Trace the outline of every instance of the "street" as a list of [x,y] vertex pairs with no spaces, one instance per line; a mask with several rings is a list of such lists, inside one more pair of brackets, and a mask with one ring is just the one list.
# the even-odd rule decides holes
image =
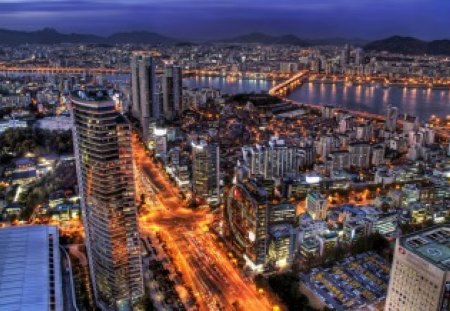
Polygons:
[[186,208],[184,202],[179,199],[176,187],[172,185],[147,155],[142,145],[136,136],[133,136],[133,151],[135,163],[139,172],[145,165],[153,183],[160,190],[156,193],[151,190],[147,191],[145,186],[137,184],[138,191],[145,191],[145,196],[155,196],[155,204],[162,205],[140,215],[139,219],[141,232],[144,236],[150,232],[159,232],[173,256],[173,261],[177,268],[182,273],[184,281],[193,291],[201,310],[251,310],[260,311],[272,309],[272,305],[264,294],[260,294],[251,280],[244,277],[238,268],[228,256],[226,250],[217,242],[216,237],[207,230],[213,219],[213,214],[205,209],[193,210]]

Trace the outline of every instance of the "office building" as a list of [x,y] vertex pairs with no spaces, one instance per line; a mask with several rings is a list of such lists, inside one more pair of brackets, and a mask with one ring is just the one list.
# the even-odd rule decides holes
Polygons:
[[225,226],[224,231],[225,238],[229,240],[236,252],[241,255],[248,267],[255,271],[262,271],[266,262],[269,232],[268,231],[268,195],[266,191],[257,180],[246,180],[231,187],[226,199],[226,207],[224,211]]
[[272,225],[284,223],[295,223],[296,219],[296,209],[294,205],[289,203],[283,203],[279,204],[275,204],[270,206],[268,214],[268,222]]
[[358,219],[356,220],[351,220],[347,221],[344,223],[343,232],[343,240],[346,242],[351,242],[363,237],[366,236],[366,224],[364,220]]
[[1,251],[0,260],[0,310],[8,311],[10,310],[59,311],[63,310],[62,280],[58,228],[54,226],[21,226],[17,227],[0,228],[0,247]]
[[131,112],[134,118],[139,120],[142,130],[144,139],[147,140],[149,133],[149,128],[151,121],[160,118],[160,105],[159,96],[157,95],[156,82],[156,76],[155,61],[151,55],[139,52],[140,53],[133,53],[131,60],[132,86],[132,107]]
[[109,97],[106,91],[95,89],[88,89],[72,92],[72,99],[73,137],[81,204],[86,237],[86,243],[92,282],[97,305],[101,310],[129,310],[134,302],[143,296],[143,279],[137,223],[137,214],[131,148],[131,129],[129,124],[123,116],[115,110],[115,104]]
[[207,202],[214,204],[218,204],[220,200],[220,187],[219,154],[219,146],[216,144],[209,144],[204,141],[192,142],[192,188],[194,194],[207,200]]
[[170,64],[165,66],[162,81],[163,108],[163,113],[166,120],[172,120],[180,115],[182,108],[182,72],[181,67]]
[[291,263],[294,255],[295,247],[295,231],[292,224],[281,224],[270,226],[269,233],[269,239],[267,245],[267,261],[273,263],[277,267],[284,267]]
[[315,220],[322,220],[326,219],[328,208],[328,203],[326,199],[321,193],[313,191],[312,191],[308,193],[306,200],[306,207],[308,212],[312,217]]
[[403,310],[425,310],[429,311],[440,310],[449,310],[450,306],[450,225],[443,225],[441,226],[436,226],[401,237],[397,239],[385,308],[386,311]]

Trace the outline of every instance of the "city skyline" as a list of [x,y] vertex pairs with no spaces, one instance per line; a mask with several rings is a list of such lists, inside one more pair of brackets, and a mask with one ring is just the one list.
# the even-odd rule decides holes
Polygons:
[[438,0],[208,0],[40,0],[0,0],[0,249],[0,310],[24,309],[63,311],[93,310],[110,311],[183,310],[187,311],[392,310],[450,310],[450,37],[449,3]]
[[[160,1],[116,1],[88,0],[75,3],[68,1],[49,0],[45,1],[23,0],[19,1],[3,1],[0,5],[0,28],[32,30],[48,27],[55,28],[63,32],[91,32],[102,35],[106,35],[119,31],[146,30],[187,40],[207,40],[224,38],[254,32],[261,32],[273,35],[292,34],[307,38],[326,38],[333,37],[360,38],[371,40],[394,35],[414,36],[424,39],[439,39],[450,37],[448,32],[450,21],[446,17],[450,4],[435,0],[430,1],[418,0],[411,1],[399,0],[383,0],[382,2],[345,0],[333,1],[327,0],[311,1],[313,0],[299,1],[285,0],[275,3],[268,1],[218,1],[210,2],[203,0],[190,1],[184,0]],[[427,23],[417,23],[425,19]]]

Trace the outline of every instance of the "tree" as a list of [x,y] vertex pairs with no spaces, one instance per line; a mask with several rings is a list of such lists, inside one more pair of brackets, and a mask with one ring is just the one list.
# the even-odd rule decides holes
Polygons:
[[311,307],[307,304],[309,304],[308,298],[300,292],[300,281],[297,275],[291,272],[286,273],[271,275],[268,280],[268,283],[271,289],[281,300],[285,304],[289,310],[311,310]]

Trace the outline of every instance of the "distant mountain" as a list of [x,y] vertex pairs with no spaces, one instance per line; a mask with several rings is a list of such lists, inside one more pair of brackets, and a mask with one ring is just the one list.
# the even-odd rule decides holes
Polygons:
[[331,38],[311,39],[306,39],[312,46],[327,45],[343,46],[343,45],[347,44],[358,47],[361,47],[367,44],[369,41],[364,39],[358,38],[349,38],[333,37],[329,37]]
[[62,34],[53,29],[49,28],[46,28],[41,30],[28,32],[3,29],[0,29],[0,44],[13,45],[26,44],[24,43],[35,44],[43,44],[68,43],[78,43],[82,42],[89,43],[98,42],[102,40],[102,38],[97,36],[92,35],[72,34]]
[[116,33],[106,38],[107,42],[112,44],[116,43],[120,43],[127,44],[125,43],[138,44],[173,44],[182,42],[176,39],[171,38],[161,35],[157,33],[144,31],[134,31],[132,32],[124,32]]
[[239,36],[227,39],[217,40],[217,42],[232,43],[250,43],[271,44],[282,44],[302,46],[309,46],[308,42],[305,41],[293,35],[275,36],[254,32],[256,33],[252,33],[245,35]]
[[50,28],[46,28],[44,29],[31,32],[0,29],[0,44],[8,45],[33,44],[48,44],[71,43],[87,43],[110,44],[124,44],[128,43],[135,44],[174,44],[182,42],[176,39],[170,38],[156,33],[144,31],[125,32],[117,33],[107,37],[87,34],[78,34],[74,33],[68,34],[64,34]]
[[330,45],[341,45],[350,44],[356,46],[361,46],[367,43],[367,41],[362,39],[331,38],[311,39],[303,39],[293,35],[273,36],[261,33],[256,32],[249,34],[231,38],[219,40],[215,42],[238,43],[249,43],[272,44],[282,44],[300,46],[306,47],[307,46]]
[[375,41],[368,44],[364,47],[367,50],[382,51],[386,51],[391,53],[395,53],[417,55],[423,54],[436,55],[450,55],[450,40],[446,40],[424,41],[416,38],[410,37],[395,36],[384,39]]

